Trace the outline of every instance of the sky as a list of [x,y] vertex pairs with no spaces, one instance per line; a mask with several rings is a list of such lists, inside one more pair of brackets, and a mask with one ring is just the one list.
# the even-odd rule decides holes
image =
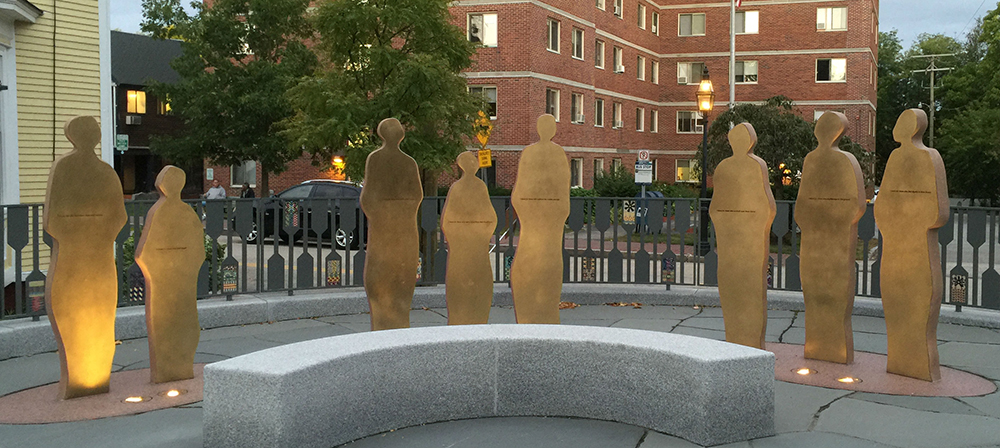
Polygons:
[[[988,11],[997,7],[997,0],[880,0],[880,31],[896,30],[905,47],[909,47],[920,33],[941,33],[961,40],[974,24],[974,19],[982,16]],[[138,32],[142,17],[141,0],[111,0],[111,24],[112,28],[128,32]]]

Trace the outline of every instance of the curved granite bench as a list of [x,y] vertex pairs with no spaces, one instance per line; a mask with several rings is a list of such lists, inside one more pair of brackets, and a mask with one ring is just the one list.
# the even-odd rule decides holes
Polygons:
[[635,425],[678,436],[701,445],[716,445],[774,434],[774,356],[768,352],[707,339],[657,332],[613,328],[547,325],[476,325],[392,330],[332,337],[276,347],[208,365],[204,371],[204,439],[206,447],[330,447],[378,433],[421,424],[461,419],[506,416],[566,416],[612,421]]

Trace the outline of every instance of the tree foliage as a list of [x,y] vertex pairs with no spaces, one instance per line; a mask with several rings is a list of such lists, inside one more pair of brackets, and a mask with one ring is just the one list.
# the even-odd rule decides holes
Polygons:
[[[142,0],[143,20],[140,25],[141,31],[157,39],[178,39],[183,40],[180,30],[193,19],[184,9],[180,0]],[[197,8],[196,4],[192,3],[192,8]]]
[[[791,100],[786,97],[780,96],[768,99],[763,105],[744,103],[722,113],[712,123],[709,130],[708,173],[713,173],[715,168],[723,159],[733,154],[728,139],[730,123],[737,124],[747,122],[753,126],[759,138],[753,152],[766,162],[769,170],[769,181],[776,199],[794,199],[794,194],[797,190],[804,157],[817,146],[818,142],[814,134],[814,124],[806,121],[800,116],[793,112]],[[874,177],[873,165],[874,155],[845,136],[839,144],[840,148],[855,155],[862,167],[866,185],[871,185]],[[782,181],[787,176],[792,184],[785,186]],[[701,148],[696,157],[701,161]]]
[[288,162],[299,157],[302,149],[292,149],[278,131],[277,124],[293,115],[293,110],[286,96],[287,90],[316,67],[316,57],[302,42],[312,34],[306,16],[309,0],[216,0],[210,8],[194,2],[195,14],[187,17],[176,0],[147,0],[143,28],[159,34],[184,36],[183,54],[171,63],[182,79],[176,84],[153,83],[151,91],[160,98],[168,98],[174,114],[183,120],[185,127],[183,135],[154,138],[151,143],[151,150],[172,160],[185,161],[204,159],[218,165],[233,165],[252,160],[257,161],[263,173],[259,188],[265,195],[268,191],[268,174],[284,172]]
[[313,154],[315,163],[327,163],[333,155],[346,154],[347,174],[353,179],[362,179],[367,154],[382,144],[375,132],[380,121],[395,116],[404,126],[407,132],[400,148],[415,158],[421,170],[425,192],[434,193],[437,172],[452,165],[472,134],[472,123],[483,102],[467,94],[466,79],[458,74],[470,65],[476,47],[466,39],[462,30],[450,23],[449,0],[339,0],[321,3],[313,19],[317,41],[315,49],[324,68],[289,91],[289,98],[298,113],[286,121],[285,133],[294,148],[303,148]]

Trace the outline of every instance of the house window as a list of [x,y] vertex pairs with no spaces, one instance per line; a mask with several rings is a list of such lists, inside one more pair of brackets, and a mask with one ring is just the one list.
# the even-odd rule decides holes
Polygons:
[[641,80],[645,80],[645,65],[646,59],[642,56],[637,56],[637,79]]
[[595,127],[604,127],[604,99],[595,99]]
[[469,93],[475,96],[483,98],[483,111],[487,113],[491,119],[496,119],[497,115],[497,91],[496,87],[490,86],[469,86],[468,89]]
[[600,40],[595,40],[595,67],[602,69],[604,68],[604,59],[605,45],[604,41]]
[[595,158],[593,162],[593,176],[595,180],[599,176],[603,175],[604,171],[604,159],[599,158]]
[[613,59],[614,69],[615,73],[625,73],[625,68],[623,64],[623,52],[622,48],[615,46],[613,49]]
[[560,109],[559,107],[560,91],[553,89],[546,89],[546,113],[554,116],[556,121],[559,122],[559,113]]
[[698,179],[694,177],[694,170],[697,166],[697,160],[692,160],[678,159],[676,162],[676,182],[698,182]]
[[585,116],[583,113],[583,101],[584,99],[583,94],[573,93],[571,96],[571,122],[577,124],[581,124],[585,122]]
[[572,39],[572,57],[578,59],[584,59],[584,30],[577,28],[573,28]]
[[657,182],[658,178],[658,159],[652,159],[652,180]]
[[678,63],[677,76],[677,80],[678,84],[696,85],[700,83],[704,67],[704,63],[699,63],[690,62],[686,63]]
[[817,8],[817,20],[816,27],[818,31],[842,31],[847,29],[847,7],[830,7],[826,8]]
[[581,188],[583,185],[583,158],[575,158],[571,160],[571,187]]
[[736,61],[735,70],[735,82],[739,84],[753,84],[758,82],[758,65],[757,61]]
[[658,84],[659,80],[659,62],[657,61],[652,61],[651,64],[651,79],[652,83],[657,84]]
[[651,16],[651,30],[653,34],[659,35],[659,15],[657,12],[653,12]]
[[621,128],[623,126],[622,115],[622,107],[621,103],[614,102],[613,105],[613,123],[612,128],[615,129]]
[[613,160],[612,158],[611,169],[613,171],[617,171],[622,169],[623,167],[621,158],[614,158]]
[[549,18],[548,21],[548,50],[559,53],[559,37],[560,39],[559,23],[557,20]]
[[699,13],[697,14],[679,14],[678,25],[678,36],[705,36],[705,13]]
[[146,114],[146,93],[141,90],[127,90],[127,113],[134,114]]
[[617,18],[622,19],[623,19],[623,0],[614,0],[614,14]]
[[703,132],[703,127],[704,121],[701,113],[697,111],[677,111],[677,133],[699,133]]
[[644,132],[644,128],[645,108],[636,108],[635,112],[636,112],[635,124],[636,126],[636,131],[640,132]]
[[650,127],[650,132],[653,133],[657,133],[658,131],[658,111],[656,110],[652,110],[651,112]]
[[736,34],[759,34],[759,11],[738,11],[736,13],[735,30]]
[[497,13],[491,13],[489,14],[469,14],[468,19],[468,38],[470,42],[480,43],[486,47],[497,47]]
[[232,187],[240,187],[247,183],[249,183],[251,187],[256,187],[256,161],[246,161],[244,162],[230,167],[231,172],[230,178]]
[[164,96],[164,98],[158,100],[158,113],[161,115],[166,115],[170,113],[172,109],[170,102],[169,96]]
[[816,66],[816,82],[846,82],[846,59],[842,58],[835,58],[833,59],[817,59]]
[[596,6],[598,9],[605,10],[606,8],[606,0],[596,0]]
[[637,24],[640,29],[646,29],[646,23],[645,19],[646,13],[646,7],[640,3],[637,9]]

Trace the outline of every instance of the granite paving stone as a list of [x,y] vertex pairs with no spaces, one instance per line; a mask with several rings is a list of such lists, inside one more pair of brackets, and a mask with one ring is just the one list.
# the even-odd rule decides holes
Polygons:
[[321,326],[269,332],[256,335],[255,337],[259,339],[285,344],[326,337],[336,336],[353,333],[354,331],[342,325],[330,324],[326,324]]
[[986,414],[971,406],[956,399],[949,397],[918,397],[878,394],[859,392],[850,396],[849,399],[861,400],[915,410],[941,413],[945,414],[972,415],[985,416]]
[[204,341],[199,342],[196,352],[201,353],[212,354],[231,357],[239,356],[261,350],[278,346],[284,344],[263,340],[251,336],[247,337],[235,337],[224,339]]
[[[984,414],[996,418],[1000,419],[1000,390],[986,396],[974,397],[963,397],[957,399],[972,406]],[[996,383],[1000,386],[1000,382]]]
[[1000,346],[994,345],[968,343],[963,342],[948,342],[939,346],[939,357],[941,364],[978,374],[993,380],[1000,380]]
[[223,327],[203,330],[199,340],[202,342],[211,341],[236,337],[244,337],[269,333],[277,331],[284,331],[303,328],[309,328],[322,327],[328,324],[312,319],[296,319],[270,323],[261,323]]
[[[779,318],[791,318],[795,316],[796,311],[788,310],[782,310],[768,309],[768,319]],[[701,308],[702,311],[699,315],[699,317],[722,317],[722,307],[714,307],[706,306]]]
[[775,393],[775,425],[777,433],[804,431],[808,430],[813,422],[814,415],[824,406],[839,398],[850,394],[850,391],[820,388],[779,381],[775,381],[774,385]]
[[814,429],[818,431],[838,433],[899,447],[916,448],[931,448],[950,447],[954,448],[990,446],[1000,444],[1000,420],[994,418],[970,415],[954,415],[908,409],[860,400],[844,399],[837,401],[822,413]]
[[613,319],[562,319],[561,324],[567,325],[590,326],[606,327],[610,327],[614,324],[620,320]]
[[329,316],[316,318],[315,320],[328,323],[370,323],[371,318],[369,313],[362,313],[360,314],[353,314]]
[[76,448],[143,448],[147,447],[180,448],[199,448],[203,447],[201,425],[203,411],[199,408],[172,408],[131,416],[66,423],[44,425],[44,430],[39,430],[39,425],[0,425],[0,444],[5,447],[32,448],[71,447]]
[[[653,431],[647,431],[642,441],[636,448],[697,448],[701,446],[680,438]],[[736,442],[747,446],[747,442]],[[731,445],[722,445],[726,447]]]
[[[885,334],[854,332],[853,337],[855,351],[884,354],[887,354],[887,342]],[[795,326],[785,332],[781,342],[789,344],[796,344],[801,345],[805,343],[805,328]]]
[[939,341],[951,341],[1000,345],[1000,332],[991,329],[969,326],[939,323],[937,330],[937,337]]
[[680,320],[671,319],[635,318],[626,318],[613,323],[612,327],[621,328],[627,328],[653,331],[670,332],[675,326],[681,322]]
[[[58,355],[54,352],[49,352],[35,355],[8,359],[0,362],[0,396],[26,389],[60,381],[60,368]],[[4,442],[0,436],[0,443]]]
[[[633,318],[682,319],[696,315],[700,311],[689,307],[665,306],[644,305],[638,309],[632,306],[584,305],[577,308],[561,310],[560,314],[562,318],[574,317],[588,319],[620,319]],[[610,303],[614,298],[609,298]]]
[[695,328],[679,326],[671,333],[677,334],[681,334],[718,340],[725,341],[725,331]]
[[[868,333],[886,334],[886,329],[884,321],[881,317],[864,316],[854,315],[852,318],[852,330],[856,333],[861,332]],[[806,312],[801,312],[793,325],[795,327],[805,328],[805,321]]]
[[780,434],[772,437],[757,439],[750,442],[751,448],[828,448],[895,448],[893,446],[840,434],[817,432],[799,432]]

